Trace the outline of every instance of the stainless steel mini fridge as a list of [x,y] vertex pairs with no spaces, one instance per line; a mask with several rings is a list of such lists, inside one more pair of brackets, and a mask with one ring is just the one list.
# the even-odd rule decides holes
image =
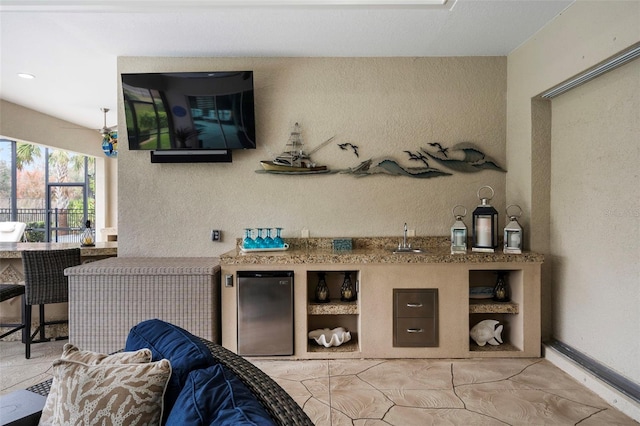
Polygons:
[[293,355],[294,351],[293,325],[293,271],[237,271],[238,329],[238,355],[250,356]]

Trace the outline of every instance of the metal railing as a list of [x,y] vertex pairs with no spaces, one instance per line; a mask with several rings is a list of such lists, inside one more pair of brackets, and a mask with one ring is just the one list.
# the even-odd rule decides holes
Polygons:
[[[49,220],[47,220],[47,210],[40,208],[30,208],[20,209],[16,209],[16,221],[27,223],[27,228],[25,232],[25,239],[30,242],[80,242],[80,237],[85,225],[87,219],[95,224],[95,210],[88,210],[85,219],[85,212],[81,209],[51,209],[49,215]],[[0,221],[12,221],[11,209],[7,208],[0,208]]]

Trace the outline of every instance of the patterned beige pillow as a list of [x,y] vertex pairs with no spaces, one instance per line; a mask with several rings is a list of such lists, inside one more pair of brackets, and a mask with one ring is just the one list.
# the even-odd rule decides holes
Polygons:
[[84,363],[88,365],[96,365],[102,363],[116,364],[133,363],[146,363],[151,361],[152,357],[151,349],[143,349],[133,352],[121,352],[108,355],[90,351],[84,351],[71,344],[68,343],[64,345],[61,359],[70,360]]
[[59,382],[58,400],[54,407],[52,424],[63,426],[98,424],[103,425],[159,425],[162,419],[164,394],[171,372],[171,366],[168,360],[164,359],[160,361],[141,364],[107,364],[89,365],[75,361],[61,360],[54,362],[53,369],[54,378]]
[[[143,349],[133,352],[123,352],[107,355],[89,351],[83,351],[71,344],[68,343],[64,345],[61,359],[70,360],[84,363],[88,365],[95,365],[103,363],[110,364],[149,363],[152,358],[152,352],[148,349]],[[59,390],[59,382],[54,378],[41,416],[39,424],[44,426],[52,425],[53,412],[57,401]]]

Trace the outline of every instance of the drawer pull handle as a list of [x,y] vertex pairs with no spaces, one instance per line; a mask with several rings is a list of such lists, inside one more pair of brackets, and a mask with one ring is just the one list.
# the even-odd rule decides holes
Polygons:
[[411,333],[421,333],[425,331],[421,328],[410,328],[406,330],[408,331],[406,332]]
[[423,304],[421,303],[407,303],[407,307],[414,308],[418,308],[423,307]]

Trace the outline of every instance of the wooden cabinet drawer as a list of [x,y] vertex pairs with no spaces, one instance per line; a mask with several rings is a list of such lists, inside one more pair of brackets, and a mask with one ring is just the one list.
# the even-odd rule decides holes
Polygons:
[[394,289],[394,314],[396,317],[415,318],[435,318],[437,310],[437,289]]
[[394,346],[414,347],[434,347],[438,346],[437,320],[434,318],[396,318],[394,334]]

